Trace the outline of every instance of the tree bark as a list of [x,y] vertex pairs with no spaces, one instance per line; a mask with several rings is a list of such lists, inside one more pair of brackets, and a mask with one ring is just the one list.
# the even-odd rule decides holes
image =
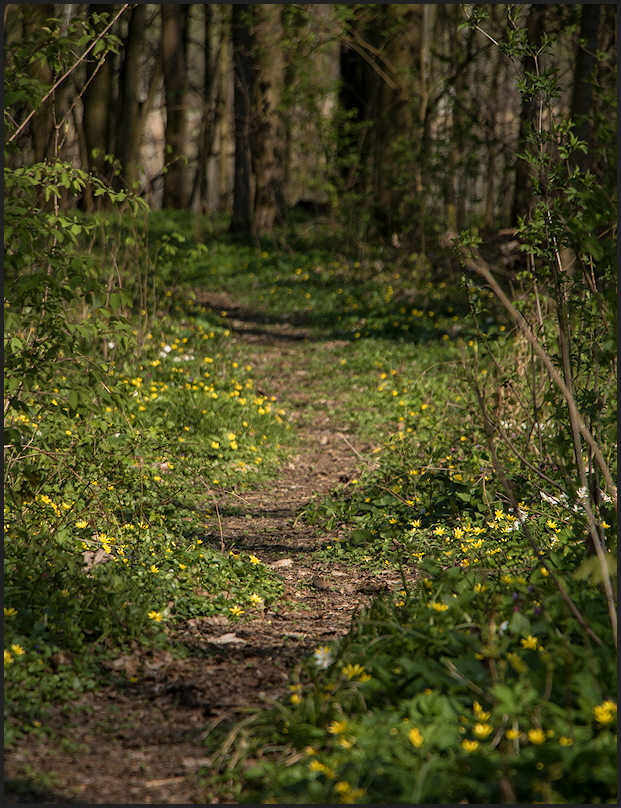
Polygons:
[[591,127],[590,114],[592,110],[594,72],[597,65],[596,53],[598,48],[600,13],[600,5],[590,5],[586,4],[582,7],[578,49],[576,55],[572,98],[570,110],[570,117],[575,123],[574,134],[581,140],[585,141],[587,145],[587,153],[577,151],[572,156],[572,163],[583,171],[587,169],[591,161],[590,155]]
[[[53,140],[53,117],[52,98],[41,105],[30,122],[30,131],[35,162],[41,162],[52,157],[54,149]],[[25,39],[42,28],[46,24],[47,20],[54,17],[54,4],[33,5],[25,4],[22,8],[24,32]],[[46,86],[52,84],[52,71],[45,59],[39,59],[28,65],[28,72],[31,77]]]
[[132,8],[123,52],[124,56],[119,78],[119,109],[115,153],[121,164],[122,170],[122,179],[117,184],[131,189],[138,180],[140,148],[144,129],[144,117],[141,113],[141,107],[138,94],[142,52],[145,38],[147,9],[145,5],[137,5]]
[[165,158],[167,168],[164,179],[163,208],[184,209],[188,208],[187,173],[185,160],[187,153],[187,128],[186,113],[187,95],[186,46],[188,4],[161,4],[162,30],[162,47],[165,95],[166,103]]
[[255,180],[254,214],[255,231],[258,236],[272,232],[275,226],[282,222],[284,209],[284,158],[286,149],[285,134],[280,111],[282,96],[284,63],[282,49],[283,30],[280,4],[256,4],[255,9],[255,25],[254,29],[256,66],[251,133],[252,168]]
[[234,4],[232,10],[232,32],[234,79],[234,133],[235,149],[233,206],[230,230],[234,233],[245,233],[251,236],[255,236],[253,211],[254,191],[252,181],[251,130],[251,120],[252,98],[254,94],[254,63],[253,59],[250,8],[247,4]]
[[[520,218],[528,214],[532,201],[532,194],[531,167],[528,161],[518,158],[516,162],[516,171],[511,219],[513,225],[517,225]],[[536,50],[540,47],[545,31],[545,18],[547,5],[543,4],[532,4],[526,20],[527,37],[530,50]],[[521,106],[518,142],[518,151],[526,151],[529,147],[527,137],[537,120],[538,105],[536,97],[523,97]],[[523,60],[523,73],[535,73],[535,61],[531,53],[525,52]]]
[[224,106],[222,64],[223,49],[222,32],[218,27],[212,6],[204,3],[203,33],[204,53],[203,93],[203,108],[199,138],[197,168],[193,184],[191,203],[205,213],[209,208],[209,200],[210,186],[208,174],[208,165],[213,153],[216,134]]
[[[111,146],[110,142],[113,89],[113,67],[111,55],[102,52],[101,58],[95,57],[87,61],[87,87],[83,97],[83,124],[89,163],[86,168],[95,172],[103,178],[110,179],[111,170],[106,166],[105,155],[109,153]],[[89,13],[112,14],[115,7],[109,4],[89,5]]]

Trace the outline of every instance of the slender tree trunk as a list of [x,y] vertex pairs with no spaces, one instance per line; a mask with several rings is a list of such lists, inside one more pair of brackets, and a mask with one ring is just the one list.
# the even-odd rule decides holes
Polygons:
[[[113,88],[113,69],[112,56],[108,54],[102,54],[102,60],[96,57],[87,61],[87,77],[88,85],[83,97],[83,124],[89,163],[89,169],[94,171],[102,177],[109,178],[110,171],[106,164],[105,155],[109,152],[111,145],[110,141]],[[116,7],[107,4],[89,6],[89,13],[112,14]]]
[[165,150],[165,163],[167,168],[164,178],[163,208],[184,209],[188,207],[187,174],[185,159],[187,155],[187,117],[186,113],[187,97],[186,46],[188,4],[161,4],[162,28],[162,45],[164,80],[166,105]]
[[122,166],[122,184],[130,189],[137,182],[139,174],[139,159],[144,119],[142,115],[138,93],[142,54],[145,38],[147,9],[145,5],[135,5],[132,10],[128,25],[128,30],[124,50],[124,56],[119,79],[119,109],[115,153]]
[[496,179],[496,163],[498,139],[496,122],[499,102],[500,51],[495,47],[490,56],[490,64],[491,74],[488,107],[484,119],[485,128],[486,162],[485,199],[484,226],[488,230],[493,226],[496,209],[495,191],[497,186]]
[[233,207],[230,231],[236,233],[244,233],[254,236],[254,223],[253,208],[254,192],[252,184],[251,130],[251,100],[254,94],[254,67],[252,51],[251,12],[249,4],[234,4],[232,10],[232,33],[234,80],[234,131],[235,149]]
[[282,49],[282,39],[283,31],[280,4],[256,4],[255,9],[256,20],[254,30],[257,77],[255,87],[251,133],[252,166],[255,179],[254,215],[256,235],[272,232],[275,226],[282,221],[284,209],[284,165],[286,146],[284,128],[279,107],[282,97],[284,63]]
[[222,33],[217,31],[214,10],[210,4],[204,4],[204,23],[203,32],[204,54],[203,97],[203,111],[199,138],[197,168],[192,191],[192,205],[197,204],[201,211],[206,212],[209,206],[208,201],[209,194],[208,163],[213,154],[216,133],[224,104],[223,93],[222,58]]
[[[513,204],[511,217],[513,225],[517,225],[519,218],[528,214],[532,200],[531,166],[526,160],[517,158]],[[547,5],[543,4],[532,4],[527,17],[526,24],[528,42],[531,49],[537,50],[540,46],[545,32],[545,17]],[[536,98],[523,97],[520,115],[520,122],[518,142],[518,150],[523,151],[529,148],[527,137],[532,128],[536,124],[538,105]],[[535,69],[535,60],[529,53],[525,53],[523,61],[523,69],[525,73],[533,73]]]
[[[589,145],[591,137],[591,124],[589,116],[592,110],[593,90],[593,78],[597,63],[596,53],[598,48],[600,13],[600,4],[592,5],[584,4],[582,8],[579,41],[575,62],[573,90],[570,112],[570,117],[576,124],[574,134]],[[576,152],[572,156],[573,164],[584,170],[589,166],[590,160],[589,148],[586,154],[580,151]]]
[[[41,162],[53,156],[53,120],[52,97],[37,110],[31,121],[30,128],[35,162]],[[46,24],[47,20],[54,17],[54,4],[48,4],[34,5],[25,3],[22,7],[24,34],[27,39],[31,34],[39,30]],[[39,59],[31,63],[28,67],[28,71],[31,77],[45,85],[52,85],[52,71],[45,60]]]

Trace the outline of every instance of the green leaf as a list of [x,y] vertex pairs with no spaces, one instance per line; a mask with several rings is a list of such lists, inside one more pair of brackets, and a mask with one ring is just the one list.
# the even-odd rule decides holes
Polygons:
[[515,635],[520,636],[525,636],[531,634],[531,622],[520,612],[514,612],[509,624],[508,630]]
[[499,712],[505,712],[513,716],[518,710],[514,690],[506,685],[499,683],[495,683],[490,689],[492,695],[496,700]]

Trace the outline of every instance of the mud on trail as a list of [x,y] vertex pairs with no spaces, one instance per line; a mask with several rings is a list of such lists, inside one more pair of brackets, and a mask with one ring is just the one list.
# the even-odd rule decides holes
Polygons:
[[[204,293],[203,301],[217,309],[226,309],[234,339],[254,369],[255,383],[284,405],[300,439],[297,451],[285,464],[279,477],[257,491],[221,494],[217,500],[218,519],[212,517],[213,539],[229,548],[253,553],[284,580],[286,601],[269,606],[261,618],[235,623],[222,616],[192,619],[170,627],[170,638],[187,646],[188,658],[176,659],[166,650],[145,651],[138,646],[112,663],[115,683],[51,709],[46,725],[53,731],[52,739],[30,736],[5,754],[5,803],[108,804],[215,804],[226,801],[226,796],[205,788],[199,772],[210,770],[222,727],[232,727],[247,714],[247,709],[288,697],[287,679],[295,664],[317,647],[347,633],[353,615],[379,588],[399,588],[402,580],[393,570],[374,574],[335,564],[315,561],[312,553],[326,537],[296,517],[310,500],[355,477],[362,463],[352,448],[366,451],[336,418],[329,391],[309,389],[300,341],[314,349],[310,332],[291,322],[273,322],[235,304],[223,294]],[[336,364],[342,343],[322,341],[316,345],[331,366]]]

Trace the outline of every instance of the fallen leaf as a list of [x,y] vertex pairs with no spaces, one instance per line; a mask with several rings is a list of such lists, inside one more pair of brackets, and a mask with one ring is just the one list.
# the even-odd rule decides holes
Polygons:
[[289,567],[293,565],[293,559],[289,558],[284,558],[270,564],[271,568],[282,568]]
[[233,633],[227,633],[218,637],[206,635],[204,639],[208,642],[218,645],[224,645],[236,643],[242,644],[246,641],[238,637]]
[[133,655],[123,655],[113,660],[103,662],[102,665],[110,670],[121,671],[127,675],[128,677],[135,676],[139,669],[140,665],[138,658]]
[[101,548],[95,551],[86,551],[83,553],[84,565],[87,571],[97,564],[104,563],[115,558],[114,556],[106,552]]

